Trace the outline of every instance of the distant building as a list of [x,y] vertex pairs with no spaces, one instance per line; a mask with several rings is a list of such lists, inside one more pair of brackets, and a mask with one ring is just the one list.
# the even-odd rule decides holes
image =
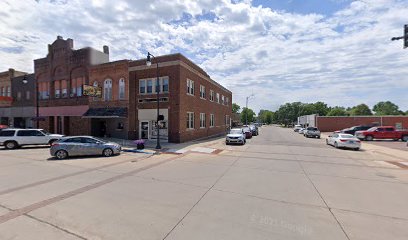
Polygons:
[[26,74],[25,72],[17,71],[11,68],[9,70],[4,72],[0,72],[0,124],[4,125],[13,126],[13,120],[11,112],[11,108],[13,103],[12,92],[12,79],[15,77],[21,76]]

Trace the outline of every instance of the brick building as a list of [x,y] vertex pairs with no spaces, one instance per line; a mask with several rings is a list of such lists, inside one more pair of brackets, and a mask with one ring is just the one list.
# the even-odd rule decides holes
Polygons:
[[90,119],[90,134],[94,136],[104,136],[116,138],[127,139],[129,138],[129,124],[128,120],[129,102],[129,83],[128,60],[121,60],[92,66],[89,71],[89,83],[93,86],[102,88],[102,93],[101,97],[89,97],[89,110],[83,115],[82,119]]
[[316,127],[318,127],[320,131],[325,132],[331,132],[354,126],[363,125],[371,125],[394,126],[400,129],[408,129],[408,116],[327,116],[309,115],[307,116],[303,116],[298,118],[299,124]]
[[89,85],[89,75],[90,67],[94,65],[109,62],[109,51],[106,45],[103,52],[88,47],[75,50],[72,38],[65,40],[59,35],[56,40],[48,46],[48,53],[46,57],[34,60],[35,77],[38,84],[39,109],[40,115],[46,119],[40,122],[40,127],[48,130],[51,132],[69,135],[90,134],[90,119],[82,119],[83,114],[88,111],[89,105],[88,97],[82,96],[82,91],[83,85]]
[[157,113],[156,88],[156,63],[159,62],[160,100],[160,115],[164,115],[164,120],[160,122],[160,137],[166,139],[170,142],[183,142],[223,134],[225,133],[230,124],[230,117],[232,113],[232,93],[228,90],[210,78],[206,72],[181,54],[174,54],[156,57],[151,66],[146,66],[146,59],[135,61],[129,63],[130,93],[129,132],[134,131],[133,138],[150,139],[155,139],[157,135],[156,118]]
[[[35,78],[38,90],[39,116],[45,121],[40,121],[39,127],[45,129],[50,132],[68,135],[88,135],[126,139],[157,139],[156,64],[156,60],[159,64],[160,115],[164,115],[164,120],[159,122],[160,137],[162,141],[181,142],[224,134],[230,125],[230,117],[232,113],[232,95],[230,91],[216,82],[203,70],[181,54],[158,56],[153,62],[152,66],[146,66],[146,59],[133,61],[125,60],[109,62],[109,49],[105,45],[103,52],[88,48],[74,49],[72,39],[64,39],[59,36],[48,48],[47,57],[34,60]],[[83,91],[86,86],[93,86],[98,94],[94,96],[84,96]],[[28,101],[27,107],[33,106]]]
[[13,119],[11,115],[11,108],[13,103],[12,92],[12,78],[25,75],[26,74],[25,72],[17,71],[11,68],[8,71],[0,72],[0,124],[12,126],[13,124]]

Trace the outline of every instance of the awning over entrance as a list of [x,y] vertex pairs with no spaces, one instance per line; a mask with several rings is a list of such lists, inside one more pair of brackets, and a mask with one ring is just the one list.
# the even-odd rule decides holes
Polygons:
[[88,109],[82,117],[83,118],[126,118],[127,116],[127,108],[123,108],[117,107],[115,108],[92,108]]

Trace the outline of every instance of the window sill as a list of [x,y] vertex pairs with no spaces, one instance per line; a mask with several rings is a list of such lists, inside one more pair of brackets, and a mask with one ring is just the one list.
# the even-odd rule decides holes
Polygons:
[[187,128],[186,131],[192,131],[196,129],[193,128]]
[[188,96],[192,96],[195,97],[195,95],[193,94],[187,93]]
[[204,100],[208,100],[206,98],[200,97],[200,99]]

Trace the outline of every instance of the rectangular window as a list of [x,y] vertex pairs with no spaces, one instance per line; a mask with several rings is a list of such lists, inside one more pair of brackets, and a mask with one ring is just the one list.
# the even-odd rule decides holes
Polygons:
[[222,94],[221,101],[222,101],[222,105],[225,105],[225,98]]
[[210,101],[214,101],[214,91],[212,90],[210,90]]
[[77,95],[78,96],[82,96],[82,90],[84,82],[84,81],[83,77],[78,78],[76,79],[77,85],[76,83],[77,89],[76,93]]
[[193,81],[189,79],[187,79],[187,94],[192,95],[194,95],[194,81]]
[[11,88],[9,85],[7,88],[7,96],[10,97],[11,97]]
[[200,85],[200,98],[205,99],[206,98],[205,87],[206,86]]
[[230,125],[229,115],[226,115],[225,118],[225,125]]
[[215,119],[214,114],[210,114],[210,127],[214,127],[215,125]]
[[139,83],[139,93],[142,94],[146,93],[146,80],[140,80]]
[[192,112],[187,112],[187,129],[194,129],[194,113]]
[[205,128],[206,126],[206,118],[205,113],[200,113],[200,128]]
[[169,80],[168,78],[164,78],[163,80],[162,78],[162,86],[161,91],[165,93],[169,92]]
[[71,86],[70,97],[75,97],[76,95],[77,90],[76,85],[76,81],[75,79],[71,79]]
[[219,103],[220,103],[220,94],[218,93],[216,93],[216,102]]
[[153,93],[153,80],[147,80],[147,89],[146,93]]
[[54,81],[55,97],[56,98],[60,98],[61,96],[61,90],[60,81]]
[[68,96],[67,86],[67,82],[66,80],[62,80],[61,83],[61,93],[62,93],[61,97],[63,98],[67,98]]
[[229,99],[230,98],[226,97],[226,105],[229,106]]

